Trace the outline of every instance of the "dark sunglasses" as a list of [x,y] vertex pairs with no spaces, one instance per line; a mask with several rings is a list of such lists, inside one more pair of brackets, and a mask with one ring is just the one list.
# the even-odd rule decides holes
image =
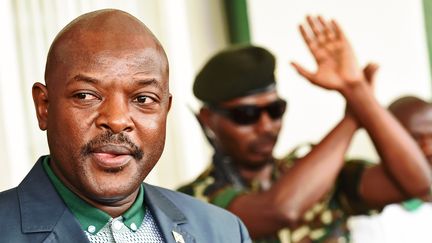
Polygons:
[[256,123],[260,119],[262,112],[266,111],[272,120],[276,120],[281,118],[284,113],[286,109],[287,102],[283,99],[279,99],[265,106],[249,105],[242,105],[234,107],[226,108],[218,106],[209,106],[209,108],[218,113],[228,118],[239,125],[250,125]]

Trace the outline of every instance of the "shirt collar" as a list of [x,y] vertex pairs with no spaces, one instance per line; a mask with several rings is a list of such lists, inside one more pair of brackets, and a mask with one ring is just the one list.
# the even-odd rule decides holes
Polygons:
[[[79,222],[83,230],[93,234],[97,234],[112,218],[110,215],[99,209],[94,207],[79,197],[64,185],[61,181],[55,174],[51,168],[49,163],[51,162],[50,156],[46,156],[42,164],[44,169],[60,196]],[[144,201],[144,187],[141,185],[136,199],[132,206],[122,215],[123,219],[123,222],[130,230],[135,231],[141,226],[146,212]]]

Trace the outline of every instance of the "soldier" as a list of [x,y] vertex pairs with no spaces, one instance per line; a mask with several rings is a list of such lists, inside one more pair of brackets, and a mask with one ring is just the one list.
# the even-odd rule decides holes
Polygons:
[[[319,17],[307,17],[307,24],[300,26],[300,31],[318,66],[315,72],[308,71],[296,63],[292,63],[297,72],[315,85],[339,92],[345,99],[349,109],[339,123],[305,156],[299,156],[294,152],[281,159],[273,158],[273,149],[282,125],[281,119],[286,109],[286,102],[277,93],[274,74],[275,57],[264,48],[253,46],[235,46],[219,52],[206,63],[195,79],[194,95],[203,102],[198,117],[215,150],[212,163],[195,181],[180,188],[180,191],[202,198],[214,204],[227,209],[240,217],[246,225],[255,242],[279,242],[283,240],[293,242],[339,242],[350,239],[345,222],[350,215],[367,212],[372,209],[379,209],[388,204],[428,193],[431,175],[425,158],[414,141],[392,115],[377,102],[367,78],[374,72],[374,66],[369,66],[365,75],[359,67],[350,44],[335,21],[328,22]],[[344,156],[354,133],[361,127],[366,128],[383,162],[373,167],[363,163],[345,163]]]

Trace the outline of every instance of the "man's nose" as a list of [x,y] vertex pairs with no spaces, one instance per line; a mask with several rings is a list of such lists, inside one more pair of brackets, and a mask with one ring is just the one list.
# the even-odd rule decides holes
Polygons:
[[124,98],[119,95],[113,95],[113,96],[106,98],[103,102],[99,108],[99,112],[98,116],[96,120],[96,126],[104,130],[110,129],[115,134],[123,132],[129,132],[133,130],[133,122],[130,115],[129,106],[126,98]]
[[267,112],[261,112],[260,117],[256,124],[255,125],[257,131],[261,133],[269,132],[272,131],[273,127],[273,121]]

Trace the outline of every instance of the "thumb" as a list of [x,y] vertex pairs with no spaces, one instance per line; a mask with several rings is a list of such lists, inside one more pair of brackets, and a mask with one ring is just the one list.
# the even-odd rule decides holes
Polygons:
[[363,73],[366,79],[369,84],[373,85],[375,80],[377,70],[379,69],[379,65],[375,63],[368,63],[364,69],[363,68]]
[[291,62],[291,64],[298,73],[305,78],[311,81],[313,79],[313,75],[312,72],[309,71],[304,68],[300,65],[294,62]]

